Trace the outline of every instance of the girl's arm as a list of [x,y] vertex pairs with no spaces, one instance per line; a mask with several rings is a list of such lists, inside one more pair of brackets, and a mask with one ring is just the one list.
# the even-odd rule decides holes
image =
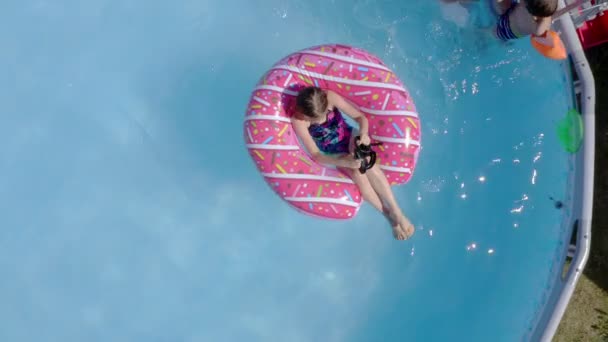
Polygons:
[[534,35],[539,36],[543,35],[544,34],[551,29],[552,21],[551,17],[547,17],[543,18],[539,18],[535,20],[536,24],[536,28],[532,31]]
[[575,8],[576,8],[583,4],[585,2],[590,0],[578,0],[573,3],[569,5],[568,5],[561,9],[557,11],[553,14],[552,19],[553,20],[557,19],[557,18],[566,13],[569,12]]
[[363,141],[363,136],[368,137],[368,120],[356,107],[352,105],[342,97],[338,94],[332,91],[327,91],[327,94],[329,102],[334,104],[339,109],[346,114],[358,122],[359,126],[359,132]]
[[292,125],[294,128],[296,134],[309,152],[314,161],[320,164],[328,164],[346,168],[358,169],[362,165],[360,161],[354,159],[350,154],[346,154],[337,158],[325,155],[321,153],[308,131],[308,127],[309,123],[303,120],[292,118]]

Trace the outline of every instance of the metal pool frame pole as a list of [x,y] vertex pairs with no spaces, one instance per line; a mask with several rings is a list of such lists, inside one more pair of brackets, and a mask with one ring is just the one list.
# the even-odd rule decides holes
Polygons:
[[[557,301],[545,327],[540,340],[550,342],[556,331],[588,259],[590,250],[592,213],[593,205],[594,177],[595,133],[595,88],[594,79],[581,43],[577,35],[573,21],[570,14],[563,14],[556,22],[556,26],[561,32],[561,37],[567,48],[576,73],[580,81],[580,111],[582,115],[584,126],[584,138],[582,148],[577,152],[576,163],[577,169],[582,169],[582,173],[577,171],[577,178],[574,190],[574,201],[580,201],[580,205],[573,214],[573,225],[578,222],[577,241],[573,259],[560,292]],[[565,6],[564,0],[559,0],[559,9]]]

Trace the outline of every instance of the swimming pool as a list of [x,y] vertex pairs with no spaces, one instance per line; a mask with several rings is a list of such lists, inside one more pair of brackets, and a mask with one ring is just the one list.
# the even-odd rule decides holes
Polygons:
[[[570,231],[566,218],[572,210],[571,194],[573,159],[559,147],[555,131],[556,123],[573,104],[573,90],[564,65],[541,58],[524,39],[506,47],[443,18],[435,1],[266,1],[262,6],[246,1],[62,1],[7,4],[0,24],[0,60],[0,98],[0,188],[4,196],[0,200],[0,273],[5,281],[0,282],[0,341],[152,340],[191,341],[363,341],[526,340],[532,335],[561,266]],[[412,241],[394,242],[386,223],[366,204],[353,221],[337,222],[306,217],[289,208],[265,185],[243,147],[241,124],[251,88],[273,63],[291,52],[310,46],[336,42],[358,46],[382,58],[403,80],[415,100],[423,126],[423,145],[416,173],[409,183],[394,190],[418,230]],[[557,210],[555,200],[564,202]]]

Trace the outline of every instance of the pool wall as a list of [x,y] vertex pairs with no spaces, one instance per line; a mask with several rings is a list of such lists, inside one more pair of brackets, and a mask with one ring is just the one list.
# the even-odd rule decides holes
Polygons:
[[[573,87],[575,91],[573,98],[573,105],[578,109],[582,116],[584,125],[584,140],[580,150],[569,158],[568,165],[568,179],[566,192],[570,198],[564,198],[565,206],[562,227],[564,241],[560,246],[561,252],[555,260],[551,274],[552,280],[544,297],[544,304],[541,308],[542,312],[538,316],[525,340],[536,341],[551,341],[563,316],[573,292],[587,261],[590,249],[593,200],[595,142],[595,88],[594,79],[582,46],[578,38],[573,21],[570,15],[566,14],[556,20],[555,26],[560,33],[569,53],[570,61],[575,68],[569,73],[578,77],[578,81],[573,81]],[[576,228],[576,244],[569,269],[566,275],[562,276],[565,261],[568,254],[570,237]],[[559,8],[565,5],[563,0],[559,0]]]

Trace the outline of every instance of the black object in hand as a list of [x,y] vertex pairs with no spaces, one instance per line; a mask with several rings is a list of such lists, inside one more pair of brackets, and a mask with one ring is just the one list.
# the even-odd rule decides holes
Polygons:
[[[361,165],[359,169],[361,174],[365,174],[365,172],[373,167],[376,161],[376,152],[372,150],[371,146],[377,146],[383,144],[381,142],[377,143],[369,144],[371,145],[357,144],[361,140],[360,136],[355,136],[355,143],[354,158],[361,161]],[[367,160],[369,156],[369,161]]]

